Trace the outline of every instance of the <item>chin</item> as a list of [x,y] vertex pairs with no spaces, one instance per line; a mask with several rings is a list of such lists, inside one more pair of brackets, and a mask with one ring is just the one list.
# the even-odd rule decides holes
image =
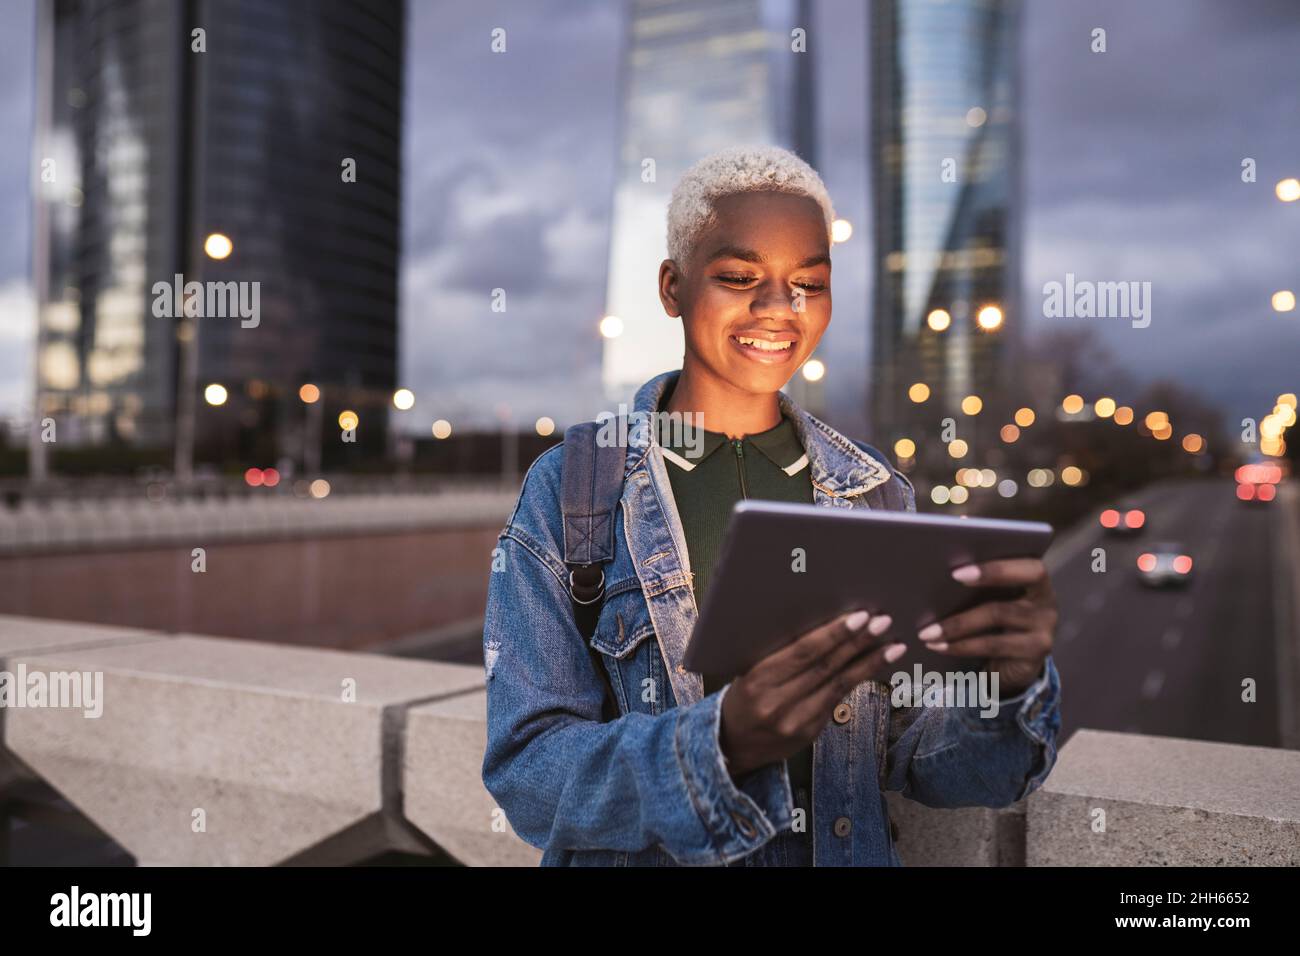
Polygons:
[[793,375],[793,369],[775,368],[768,370],[741,369],[730,369],[727,380],[737,389],[757,395],[771,394],[780,391]]

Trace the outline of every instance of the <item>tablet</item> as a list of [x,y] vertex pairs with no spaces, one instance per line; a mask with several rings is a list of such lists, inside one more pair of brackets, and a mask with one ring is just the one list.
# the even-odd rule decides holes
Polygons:
[[985,601],[1012,599],[1024,593],[1024,588],[968,586],[951,578],[951,570],[963,564],[1013,557],[1042,557],[1053,536],[1052,526],[1042,522],[853,509],[748,499],[735,505],[703,608],[682,662],[690,670],[725,682],[749,669],[753,664],[817,626],[856,608],[891,615],[893,622],[884,637],[908,644],[908,651],[891,667],[911,673],[918,662],[924,672],[979,671],[984,660],[934,652],[915,636],[923,626]]

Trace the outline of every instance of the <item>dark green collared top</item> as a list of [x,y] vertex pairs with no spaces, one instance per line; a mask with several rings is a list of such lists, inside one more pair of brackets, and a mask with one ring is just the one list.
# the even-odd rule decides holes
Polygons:
[[[659,418],[659,437],[677,510],[685,536],[696,604],[701,608],[734,504],[744,498],[810,503],[814,501],[808,458],[791,421],[785,417],[773,428],[734,440],[721,433],[693,427],[688,416],[676,416],[676,420]],[[789,759],[787,766],[796,807],[806,808],[804,836],[812,837],[811,804],[812,746]],[[719,690],[723,684],[705,679],[704,694]],[[670,389],[661,401],[661,412],[671,396]]]

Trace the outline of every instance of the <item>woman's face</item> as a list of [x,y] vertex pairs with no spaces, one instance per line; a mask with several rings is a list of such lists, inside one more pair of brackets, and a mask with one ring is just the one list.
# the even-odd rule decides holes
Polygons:
[[701,236],[682,272],[671,259],[662,263],[660,275],[660,296],[668,315],[683,317],[686,345],[684,368],[690,367],[693,375],[705,374],[746,393],[772,393],[780,390],[816,348],[831,318],[831,264],[828,238],[821,207],[811,198],[767,191],[733,194],[715,202],[716,224]]

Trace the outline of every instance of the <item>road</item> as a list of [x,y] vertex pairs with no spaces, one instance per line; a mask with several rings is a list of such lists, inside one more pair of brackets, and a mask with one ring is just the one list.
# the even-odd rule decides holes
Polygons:
[[[1287,614],[1274,591],[1292,581],[1294,568],[1275,574],[1284,523],[1290,516],[1277,500],[1258,507],[1237,501],[1232,480],[1204,479],[1173,482],[1151,487],[1133,497],[1147,513],[1146,528],[1133,539],[1106,536],[1098,523],[1071,535],[1048,561],[1061,613],[1055,654],[1062,680],[1062,743],[1080,727],[1273,747],[1281,746],[1277,639],[1279,620]],[[1193,580],[1185,590],[1151,590],[1138,582],[1135,561],[1147,544],[1164,539],[1179,541],[1193,558]],[[1093,547],[1105,547],[1107,570],[1102,574],[1091,569]],[[1256,703],[1243,702],[1243,680],[1254,679]]]

